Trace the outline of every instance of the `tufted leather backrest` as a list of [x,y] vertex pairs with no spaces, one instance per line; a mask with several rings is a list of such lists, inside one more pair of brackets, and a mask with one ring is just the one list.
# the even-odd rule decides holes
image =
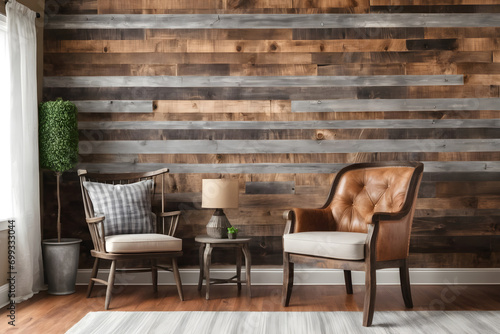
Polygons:
[[338,231],[367,233],[367,224],[371,223],[374,213],[381,212],[395,213],[402,209],[408,194],[409,187],[415,168],[407,166],[382,166],[380,167],[369,167],[351,170],[347,171],[339,178],[330,203],[325,207],[332,211],[334,223],[333,229]]

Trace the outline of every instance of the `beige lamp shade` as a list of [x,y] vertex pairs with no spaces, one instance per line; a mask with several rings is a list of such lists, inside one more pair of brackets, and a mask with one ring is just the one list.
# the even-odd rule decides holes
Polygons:
[[232,179],[202,179],[202,207],[205,208],[221,209],[228,208],[238,208],[238,201],[239,193],[238,180]]

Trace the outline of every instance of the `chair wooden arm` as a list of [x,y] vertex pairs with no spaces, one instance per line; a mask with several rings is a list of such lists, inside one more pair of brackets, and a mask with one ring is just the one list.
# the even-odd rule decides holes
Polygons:
[[178,224],[179,219],[181,214],[181,211],[172,211],[170,212],[161,212],[158,214],[160,221],[160,232],[167,235],[172,236],[174,236],[176,232]]
[[284,229],[284,234],[289,234],[293,232],[294,218],[294,214],[293,210],[285,210],[283,214],[283,219],[286,220],[285,231]]
[[159,217],[168,217],[178,215],[182,214],[181,213],[181,211],[172,211],[170,212],[161,212],[159,213]]
[[105,236],[104,225],[103,223],[105,219],[104,215],[103,216],[95,217],[85,218],[88,225],[95,251],[102,252],[106,252],[105,241]]
[[105,218],[104,216],[98,216],[100,217],[96,217],[86,218],[87,225],[88,224],[95,224],[103,222]]
[[374,239],[376,252],[376,261],[383,261],[401,259],[405,259],[408,257],[411,229],[411,221],[413,218],[413,212],[400,212],[398,213],[379,213],[375,215],[371,225],[375,227]]

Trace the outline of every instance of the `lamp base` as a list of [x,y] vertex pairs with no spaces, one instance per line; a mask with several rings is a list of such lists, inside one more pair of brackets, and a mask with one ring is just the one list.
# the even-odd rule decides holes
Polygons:
[[228,238],[227,228],[232,226],[227,218],[222,209],[216,209],[214,213],[206,226],[207,228],[207,233],[210,237],[219,239]]

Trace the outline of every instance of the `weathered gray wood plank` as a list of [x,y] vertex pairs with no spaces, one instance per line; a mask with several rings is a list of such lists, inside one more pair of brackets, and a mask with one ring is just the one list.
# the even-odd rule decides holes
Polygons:
[[78,112],[83,113],[149,113],[153,113],[153,101],[128,100],[113,100],[111,101],[74,101],[74,104],[78,107]]
[[[266,163],[244,164],[175,164],[153,163],[79,163],[76,168],[84,168],[90,171],[111,172],[132,172],[139,171],[143,172],[163,168],[169,168],[170,173],[174,174],[179,173],[230,173],[268,174],[279,173],[283,174],[318,173],[335,173],[348,164],[324,163],[302,163],[292,164]],[[424,161],[424,170],[425,174],[432,173],[459,173],[459,175],[470,173],[491,173],[495,176],[500,170],[500,161],[452,161],[448,162],[434,161]]]
[[44,77],[44,87],[71,87],[342,87],[365,86],[430,86],[463,85],[463,75],[379,75],[375,76],[64,76]]
[[374,139],[370,140],[174,140],[112,141],[80,141],[80,154],[132,154],[136,153],[149,154],[239,154],[292,153],[345,153],[368,152],[491,152],[500,151],[500,139],[439,139],[409,140],[405,139],[397,140]]
[[490,13],[422,14],[418,13],[384,14],[294,14],[183,14],[132,14],[74,15],[58,15],[48,16],[49,20],[45,25],[45,29],[240,29],[318,28],[357,28],[404,27],[499,27],[500,13]]
[[275,182],[245,182],[245,193],[248,194],[295,194],[295,181],[283,181],[279,182],[277,181]]
[[350,129],[373,128],[398,129],[441,128],[500,128],[500,119],[413,119],[409,120],[396,119],[392,120],[362,120],[328,121],[273,121],[269,122],[257,121],[175,121],[116,121],[102,122],[82,121],[77,124],[80,130],[144,130],[148,129],[169,130],[219,130],[242,129],[248,130],[275,129]]
[[348,99],[304,101],[292,101],[292,112],[341,112],[364,111],[425,111],[448,110],[500,110],[500,98],[437,98],[435,99]]

